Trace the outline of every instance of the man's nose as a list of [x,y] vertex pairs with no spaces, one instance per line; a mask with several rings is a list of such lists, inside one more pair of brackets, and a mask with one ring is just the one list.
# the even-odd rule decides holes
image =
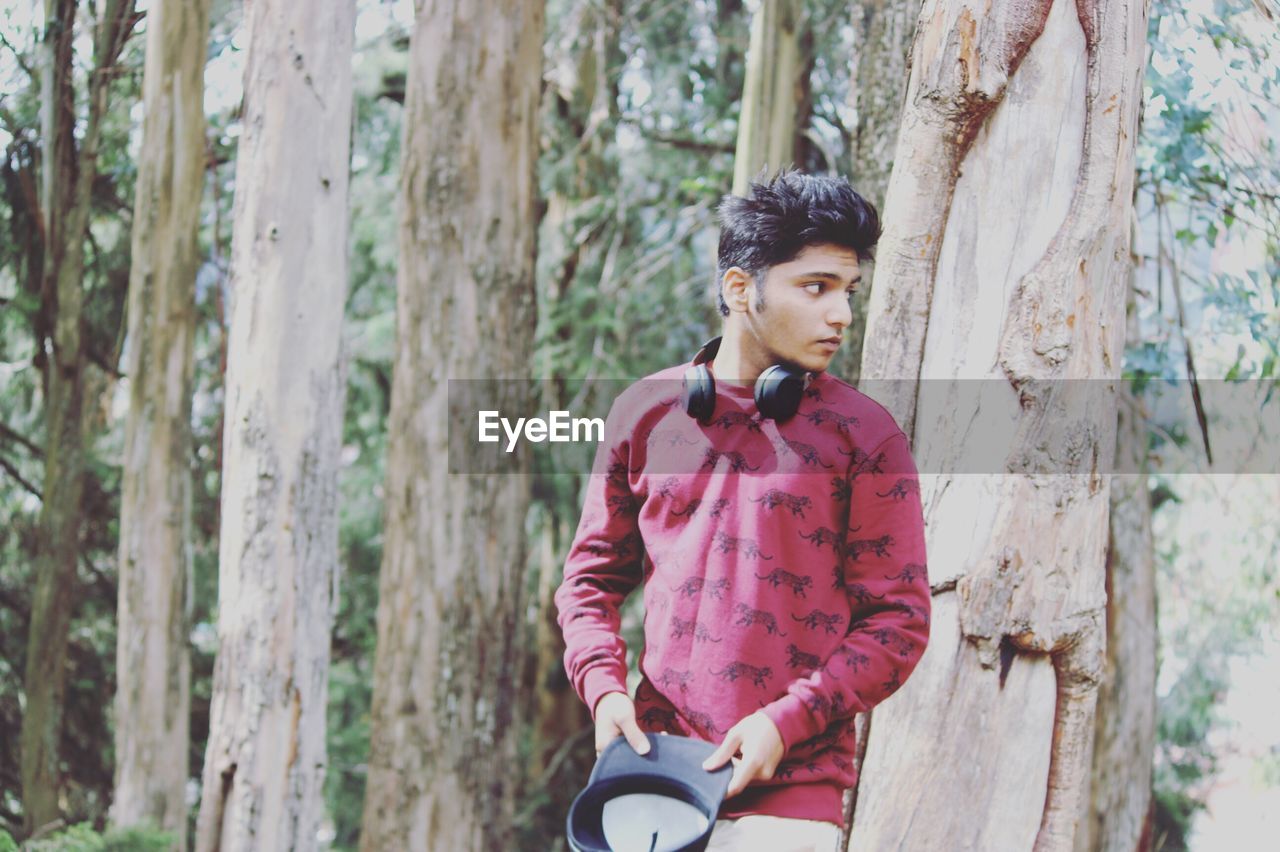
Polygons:
[[842,330],[852,323],[852,310],[849,298],[845,297],[837,300],[833,300],[833,306],[829,311],[827,317],[828,324]]

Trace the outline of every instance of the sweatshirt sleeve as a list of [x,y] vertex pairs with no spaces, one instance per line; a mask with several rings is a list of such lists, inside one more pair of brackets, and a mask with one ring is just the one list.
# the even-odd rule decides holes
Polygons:
[[896,691],[909,676],[922,654],[928,639],[931,596],[927,574],[923,516],[917,472],[904,434],[899,431],[866,455],[855,454],[847,476],[850,487],[849,518],[841,562],[843,581],[851,608],[850,627],[838,648],[817,670],[790,683],[785,694],[762,710],[777,725],[786,749],[825,731],[832,722],[870,709]]
[[622,434],[616,404],[606,421],[605,441],[598,447],[593,471],[589,476],[580,521],[565,564],[563,580],[554,597],[566,647],[564,661],[569,680],[594,717],[596,704],[604,694],[614,691],[626,692],[626,645],[620,634],[620,609],[629,592],[641,582],[644,551],[637,521],[640,502],[631,490],[631,476],[641,465],[632,459],[630,434]]

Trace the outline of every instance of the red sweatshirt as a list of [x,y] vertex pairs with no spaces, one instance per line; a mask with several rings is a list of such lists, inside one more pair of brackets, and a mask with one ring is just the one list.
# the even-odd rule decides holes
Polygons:
[[720,742],[731,725],[761,709],[782,735],[785,755],[771,781],[757,781],[721,807],[722,819],[757,813],[842,823],[842,791],[855,782],[853,716],[892,695],[913,669],[927,644],[930,604],[919,488],[906,438],[885,408],[825,372],[812,381],[795,417],[782,424],[759,417],[750,387],[717,383],[716,409],[705,427],[683,412],[678,394],[685,365],[663,371],[628,387],[613,404],[556,600],[566,645],[565,665],[574,688],[593,712],[602,694],[626,690],[625,645],[619,635],[619,607],[632,588],[644,583],[644,645],[635,700],[640,727]]

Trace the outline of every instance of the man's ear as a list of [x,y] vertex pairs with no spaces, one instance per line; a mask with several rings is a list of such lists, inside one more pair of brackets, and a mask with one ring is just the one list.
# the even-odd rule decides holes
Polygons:
[[727,306],[731,312],[746,312],[754,283],[752,277],[739,267],[735,266],[727,270],[721,278],[721,293]]

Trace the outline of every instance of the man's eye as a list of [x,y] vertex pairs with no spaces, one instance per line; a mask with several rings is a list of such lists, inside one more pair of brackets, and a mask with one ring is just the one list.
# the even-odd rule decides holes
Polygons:
[[816,295],[821,293],[823,286],[821,282],[812,282],[804,285],[804,288],[812,294]]

